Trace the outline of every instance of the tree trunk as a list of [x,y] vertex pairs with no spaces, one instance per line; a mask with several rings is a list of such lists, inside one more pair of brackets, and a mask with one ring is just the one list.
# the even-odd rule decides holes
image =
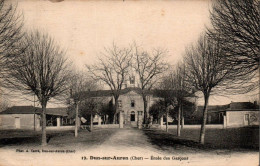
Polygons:
[[142,123],[147,124],[148,123],[148,119],[147,110],[147,100],[145,95],[143,96],[144,108],[144,122]]
[[181,122],[181,129],[185,128],[184,127],[184,117],[182,117]]
[[76,102],[76,109],[75,113],[76,111],[75,116],[75,137],[78,137],[78,122],[79,124],[78,119],[78,102]]
[[184,125],[184,116],[183,113],[184,115],[183,110],[183,105],[181,103],[181,129],[183,129]]
[[177,131],[177,136],[180,136],[180,129],[181,115],[181,105],[180,103],[178,110],[178,118]]
[[90,117],[91,115],[90,120],[90,130],[92,133],[93,129],[93,116],[91,112],[91,114]]
[[168,114],[169,110],[167,108],[166,113],[166,132],[168,132]]
[[46,130],[46,105],[48,104],[44,103],[42,105],[42,146],[46,146],[47,145]]
[[204,94],[204,102],[205,100],[203,111],[203,121],[201,126],[200,137],[200,143],[203,144],[204,144],[205,137],[205,133],[207,118],[207,112],[208,102],[209,96],[208,94]]
[[115,112],[113,116],[113,124],[116,124],[116,119],[118,111],[118,98],[120,97],[114,97],[115,101]]

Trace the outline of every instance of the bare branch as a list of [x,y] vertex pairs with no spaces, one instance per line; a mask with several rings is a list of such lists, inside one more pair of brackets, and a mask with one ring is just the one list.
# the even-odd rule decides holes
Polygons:
[[68,90],[67,83],[70,77],[69,67],[64,56],[64,52],[59,46],[55,44],[54,40],[46,34],[43,34],[37,31],[31,33],[27,33],[24,37],[22,41],[18,44],[27,48],[19,55],[18,55],[13,59],[8,61],[8,70],[7,72],[8,78],[6,78],[7,82],[7,88],[11,88],[26,93],[30,92],[34,93],[37,97],[39,101],[42,106],[42,145],[47,145],[46,136],[46,108],[47,104],[50,99],[63,94]]
[[225,0],[219,0],[213,2],[213,8],[211,12],[211,22],[213,26],[213,29],[208,29],[208,33],[211,38],[217,38],[222,46],[223,50],[225,53],[226,58],[225,62],[227,66],[234,66],[234,71],[236,71],[236,81],[233,80],[232,84],[227,85],[228,92],[237,94],[238,93],[246,93],[254,90],[259,87],[259,74],[257,77],[257,72],[260,72],[260,49],[259,45],[260,41],[260,0],[245,0],[241,1]]
[[107,85],[108,85],[112,93],[115,100],[115,108],[117,109],[118,99],[120,94],[121,89],[123,88],[123,83],[125,82],[128,71],[131,64],[132,54],[132,48],[121,48],[117,47],[113,42],[113,44],[111,48],[105,48],[105,51],[103,52],[101,57],[99,57],[98,62],[95,64],[90,66],[86,66],[90,74],[94,80],[98,80],[101,81]]
[[201,128],[200,143],[204,144],[205,131],[205,127],[207,118],[207,109],[209,98],[213,90],[218,90],[218,87],[223,87],[228,82],[234,78],[233,66],[228,66],[224,63],[226,60],[226,56],[223,56],[224,52],[221,46],[220,41],[215,38],[213,39],[206,36],[201,36],[196,46],[193,46],[186,50],[186,54],[184,58],[185,66],[187,71],[186,78],[186,83],[190,84],[190,87],[194,87],[196,91],[200,91],[203,93],[204,97],[203,122]]
[[[23,48],[19,47],[18,45],[21,38],[23,37],[24,33],[22,32],[23,22],[23,16],[16,11],[16,6],[11,3],[10,1],[0,0],[0,79],[3,79],[6,75],[5,71],[6,73],[8,63],[11,59],[15,58],[15,56],[20,54],[23,49]],[[3,82],[0,83],[3,84]]]
[[132,65],[136,72],[139,78],[139,82],[140,82],[139,86],[142,92],[142,96],[144,104],[144,123],[146,123],[148,118],[147,115],[147,96],[146,92],[152,89],[154,85],[158,82],[159,76],[161,76],[164,71],[166,71],[167,67],[168,66],[166,62],[164,62],[164,58],[166,51],[159,49],[153,50],[155,51],[151,53],[141,50],[135,43],[134,48],[134,60],[133,65]]

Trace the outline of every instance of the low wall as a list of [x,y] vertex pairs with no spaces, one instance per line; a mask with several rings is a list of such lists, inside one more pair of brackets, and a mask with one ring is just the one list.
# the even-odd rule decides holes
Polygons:
[[[206,128],[211,128],[222,129],[224,128],[222,124],[218,124],[214,125],[208,124],[210,125],[206,125]],[[184,129],[194,129],[192,128],[196,129],[201,128],[201,125],[184,125]],[[160,126],[162,125],[159,125],[155,124],[157,125],[152,125],[151,128],[157,128],[166,129],[166,125]],[[168,128],[171,129],[177,129],[177,125],[168,125]]]
[[119,128],[119,124],[105,124],[103,125],[93,125],[94,128]]
[[49,126],[45,128],[47,129],[45,130],[74,130],[75,128],[75,126],[59,126],[61,127],[53,126]]

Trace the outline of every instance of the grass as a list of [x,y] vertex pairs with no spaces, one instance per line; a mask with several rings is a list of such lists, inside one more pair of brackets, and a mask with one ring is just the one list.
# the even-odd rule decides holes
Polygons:
[[202,150],[205,151],[214,149],[214,150],[218,149],[222,149],[234,151],[258,151],[259,147],[259,128],[257,127],[252,128],[246,127],[248,128],[241,128],[219,129],[207,129],[205,139],[205,145],[199,144],[200,129],[186,129],[184,128],[181,132],[181,136],[177,137],[176,133],[176,129],[170,129],[168,134],[164,130],[155,129],[143,130],[148,137],[151,142],[159,147],[164,150],[175,149],[186,149],[186,151]]
[[[96,146],[94,145],[99,145],[116,132],[116,129],[96,129],[91,132],[90,132],[86,130],[80,130],[77,138],[74,137],[74,131],[47,131],[47,135],[48,147],[72,147],[76,146],[78,147],[82,147],[82,145],[89,147]],[[32,146],[30,147],[39,146],[41,143],[41,132],[39,131],[13,130],[6,130],[4,131],[0,131],[0,147],[11,146]]]
[[[206,129],[205,145],[198,144],[200,129],[182,129],[180,138],[176,136],[176,129],[170,129],[168,133],[162,130],[157,129],[131,130],[127,130],[128,136],[123,137],[123,135],[118,138],[120,142],[112,143],[116,146],[121,143],[127,146],[134,146],[138,147],[153,146],[160,150],[174,153],[177,152],[192,152],[190,153],[199,152],[204,152],[217,150],[232,151],[258,151],[259,147],[259,127],[253,128],[241,128],[219,129]],[[77,138],[74,137],[74,131],[47,131],[48,148],[75,149],[79,150],[95,148],[103,143],[121,129],[96,129],[91,132],[84,130],[80,130]],[[6,130],[4,131],[0,131],[0,147],[20,148],[27,147],[39,147],[41,144],[41,131],[11,130]],[[122,136],[124,139],[120,139]]]

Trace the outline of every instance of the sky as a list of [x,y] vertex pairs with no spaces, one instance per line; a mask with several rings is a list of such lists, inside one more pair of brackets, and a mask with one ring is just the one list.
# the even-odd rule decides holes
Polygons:
[[[23,13],[24,17],[25,28],[29,30],[33,30],[37,29],[47,33],[55,39],[58,44],[66,50],[66,55],[73,63],[75,67],[80,70],[85,68],[86,64],[95,63],[96,58],[104,49],[111,46],[113,42],[117,45],[124,47],[134,42],[141,46],[147,50],[151,50],[155,48],[160,48],[168,50],[167,62],[174,64],[181,60],[186,47],[195,42],[204,31],[206,26],[210,26],[209,11],[211,2],[206,0],[194,0],[156,1],[124,0],[126,1],[112,0],[108,1],[102,0],[95,1],[79,0],[74,1],[70,0],[56,3],[46,1],[18,0],[18,11]],[[235,96],[231,97],[215,96],[211,96],[209,104],[226,104],[232,101],[247,101],[255,97]],[[26,101],[17,101],[14,105],[24,105]],[[199,100],[199,103],[203,104],[202,100]]]

